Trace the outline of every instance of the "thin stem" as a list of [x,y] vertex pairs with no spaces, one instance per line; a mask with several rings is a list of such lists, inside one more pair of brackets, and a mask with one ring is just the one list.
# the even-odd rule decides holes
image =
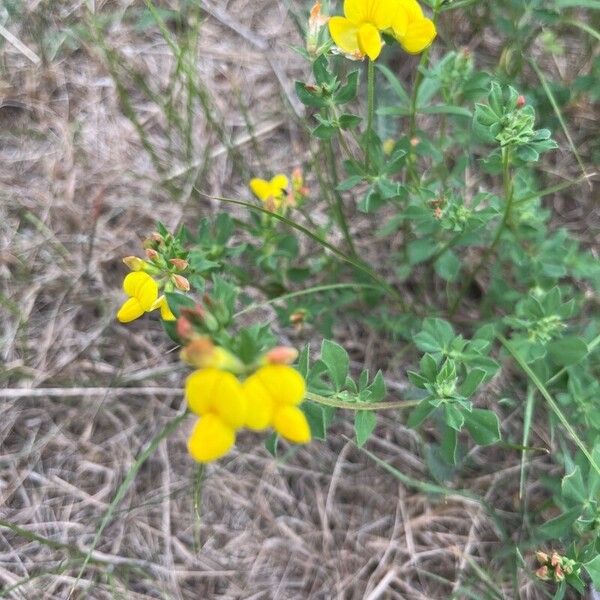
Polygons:
[[503,232],[510,218],[513,201],[513,188],[510,167],[510,150],[505,147],[502,150],[503,178],[503,183],[505,206],[503,217],[497,229],[491,245],[485,251],[479,264],[465,280],[456,298],[449,311],[449,316],[453,317],[463,298],[478,273],[487,262],[489,257],[493,253],[501,238]]
[[368,173],[370,165],[370,154],[369,150],[372,133],[375,107],[375,70],[374,61],[369,59],[367,66],[367,86],[368,90],[367,95],[368,104],[366,137],[365,146],[365,171]]
[[331,407],[357,411],[367,410],[372,411],[392,409],[401,409],[410,408],[415,406],[421,402],[417,400],[412,401],[378,402],[354,402],[338,400],[334,398],[324,396],[310,392],[305,393],[306,398],[316,403]]
[[337,220],[344,237],[347,246],[352,256],[357,256],[357,254],[344,212],[343,198],[337,188],[339,181],[335,157],[333,151],[331,140],[327,140],[324,144],[331,174],[333,186],[333,190],[334,204],[333,209],[336,215]]

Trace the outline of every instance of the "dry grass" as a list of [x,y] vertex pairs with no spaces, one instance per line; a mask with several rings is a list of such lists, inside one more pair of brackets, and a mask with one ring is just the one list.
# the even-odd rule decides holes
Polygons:
[[[290,116],[301,109],[293,98],[291,82],[305,71],[304,62],[287,47],[300,39],[284,3],[236,0],[213,10],[202,27],[198,51],[198,80],[208,84],[212,111],[232,147],[226,148],[202,111],[196,108],[190,142],[167,121],[164,112],[127,77],[127,96],[156,155],[153,164],[124,108],[102,52],[90,36],[83,2],[72,1],[49,6],[30,0],[10,28],[18,43],[4,43],[0,60],[0,301],[1,328],[0,517],[23,530],[0,528],[0,585],[6,590],[30,577],[31,581],[7,593],[11,599],[66,599],[75,583],[82,555],[86,552],[120,482],[150,439],[182,409],[182,373],[157,321],[147,320],[124,328],[113,321],[123,269],[119,257],[137,252],[140,239],[158,218],[168,227],[196,221],[217,208],[194,191],[194,185],[214,195],[243,195],[245,175],[253,170],[288,169],[303,161],[302,133]],[[457,494],[441,497],[409,489],[374,464],[343,437],[352,435],[348,422],[339,421],[329,443],[316,443],[274,462],[256,435],[244,435],[232,456],[208,468],[199,492],[195,485],[199,473],[184,449],[188,422],[146,462],[104,533],[72,598],[265,599],[448,598],[464,584],[474,585],[482,598],[499,598],[501,581],[485,581],[500,545],[501,532],[478,504]],[[155,26],[140,29],[129,15],[143,10],[143,4],[113,1],[97,7],[115,16],[105,43],[150,81],[159,96],[169,90],[173,58]],[[472,469],[457,486],[468,487],[487,499],[508,523],[519,524],[518,471],[502,453],[479,450],[472,454]],[[407,474],[421,479],[425,472],[413,433],[391,415],[382,415],[369,449]],[[522,599],[543,597],[525,577],[520,584]],[[256,135],[250,140],[238,98],[242,98]],[[540,472],[550,469],[543,455],[532,466]],[[518,427],[515,415],[506,414],[505,428]],[[368,361],[378,354],[371,343],[364,352]],[[183,95],[175,100],[175,112],[184,111]],[[208,155],[211,168],[202,169]]]

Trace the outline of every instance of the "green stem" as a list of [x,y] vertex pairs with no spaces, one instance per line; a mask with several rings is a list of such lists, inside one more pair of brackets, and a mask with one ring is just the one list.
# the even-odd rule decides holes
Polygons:
[[375,62],[369,59],[367,66],[367,86],[368,90],[367,95],[368,106],[367,117],[367,123],[365,147],[365,172],[368,173],[370,165],[370,142],[372,133],[375,107]]
[[357,254],[344,212],[343,198],[337,188],[339,181],[335,157],[333,151],[331,140],[326,140],[325,145],[326,154],[332,178],[334,203],[333,209],[347,246],[350,252],[351,256],[357,256]]
[[394,409],[401,409],[410,408],[415,406],[421,402],[417,400],[413,401],[381,402],[356,402],[337,400],[334,398],[324,396],[310,392],[306,392],[305,397],[314,402],[325,406],[338,408],[357,411],[368,410],[372,411]]
[[501,238],[503,232],[510,219],[513,202],[513,191],[512,178],[510,168],[510,151],[505,146],[502,150],[503,178],[503,183],[505,206],[503,217],[497,229],[491,245],[485,251],[480,262],[465,281],[449,311],[449,316],[453,317],[457,309],[476,276],[487,261],[496,248]]

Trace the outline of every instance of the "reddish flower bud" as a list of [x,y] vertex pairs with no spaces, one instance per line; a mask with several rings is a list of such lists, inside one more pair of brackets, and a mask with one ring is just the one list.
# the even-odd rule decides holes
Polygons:
[[548,567],[544,565],[538,569],[537,569],[535,573],[538,578],[544,581],[546,581],[550,579]]
[[283,346],[279,346],[272,349],[265,354],[263,358],[264,362],[271,364],[281,364],[288,365],[293,363],[296,359],[298,355],[298,352],[295,348]]
[[536,554],[536,558],[540,564],[544,564],[548,562],[549,558],[547,554],[545,552],[541,551],[537,551]]
[[184,316],[180,316],[177,320],[176,325],[176,331],[178,336],[183,340],[187,340],[193,336],[194,330],[191,322]]
[[190,285],[188,280],[184,276],[177,274],[173,274],[171,278],[175,286],[180,290],[186,292],[190,290]]
[[147,258],[152,261],[156,260],[159,256],[158,252],[155,250],[151,248],[146,248],[145,253]]
[[524,96],[523,95],[519,95],[517,99],[516,104],[517,108],[521,108],[526,105],[526,100]]
[[178,270],[182,270],[180,271],[186,270],[189,264],[186,260],[178,258],[174,258],[169,260],[169,262]]

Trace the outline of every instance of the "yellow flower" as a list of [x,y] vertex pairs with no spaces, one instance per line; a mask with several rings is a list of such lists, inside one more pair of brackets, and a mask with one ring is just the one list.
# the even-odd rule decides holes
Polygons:
[[335,44],[346,54],[353,58],[360,59],[366,56],[375,61],[381,52],[382,42],[380,32],[387,32],[393,35],[408,53],[418,53],[425,49],[433,40],[436,34],[435,26],[432,21],[424,17],[421,9],[416,0],[344,0],[344,17],[332,17],[329,22],[329,30]]
[[282,174],[277,174],[269,181],[258,178],[254,178],[250,181],[249,186],[251,190],[261,201],[265,202],[268,206],[276,209],[280,207],[285,194],[289,185],[288,178]]
[[437,35],[435,24],[429,19],[423,15],[423,12],[416,0],[402,0],[392,23],[391,33],[401,45],[405,51],[411,54],[416,54],[421,52],[427,48],[433,41]]
[[236,431],[243,425],[246,417],[246,399],[240,383],[236,377],[230,373],[213,368],[208,368],[194,371],[187,379],[185,387],[185,396],[190,410],[201,417],[195,426],[188,441],[188,449],[193,458],[200,462],[208,462],[218,459],[227,454],[234,444]]
[[158,285],[151,276],[141,271],[130,272],[124,279],[123,284],[123,290],[129,297],[120,308],[117,314],[117,318],[120,322],[125,323],[132,321],[138,318],[148,311],[151,310],[158,297]]
[[129,297],[120,308],[117,314],[117,319],[122,323],[128,323],[140,317],[145,313],[159,308],[161,313],[162,320],[175,320],[175,317],[169,307],[164,295],[158,296],[158,292],[159,288],[157,283],[151,276],[144,272],[140,271],[135,271],[130,273],[124,278],[123,285],[123,289]]
[[298,407],[304,397],[306,389],[303,377],[294,369],[286,365],[267,365],[259,369],[244,381],[243,389],[247,402],[247,413],[245,421],[246,426],[254,430],[259,431],[271,426],[283,437],[295,443],[306,443],[310,441],[311,437],[309,425],[304,414]]

